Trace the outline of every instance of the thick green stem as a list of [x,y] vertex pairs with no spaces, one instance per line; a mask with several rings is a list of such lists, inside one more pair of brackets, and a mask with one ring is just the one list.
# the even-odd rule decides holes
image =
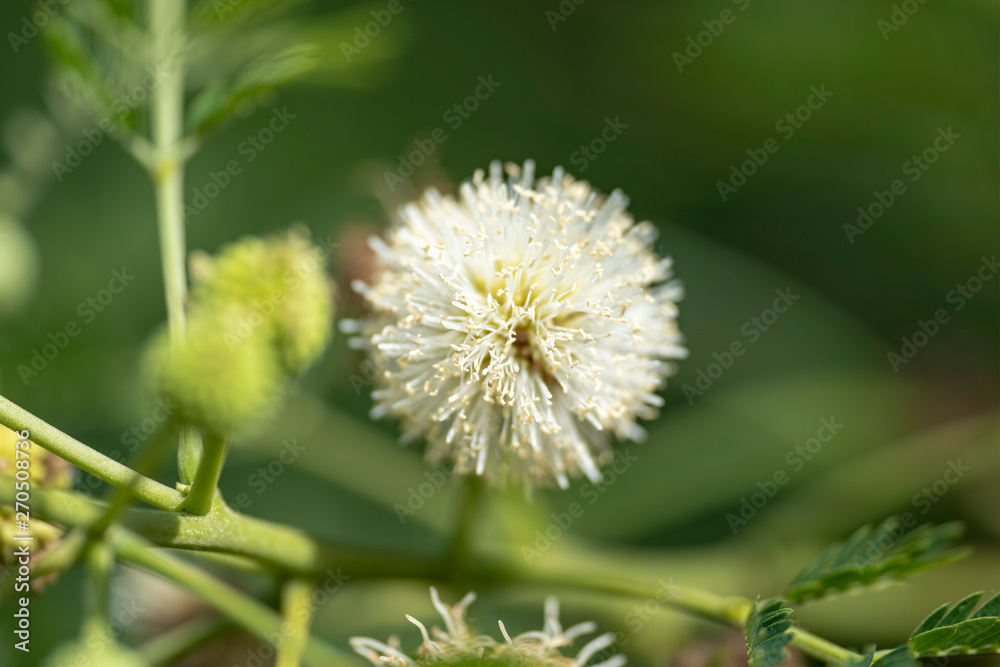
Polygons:
[[[204,516],[131,508],[125,510],[119,522],[160,546],[227,554],[249,557],[293,575],[327,577],[337,569],[352,580],[374,577],[422,578],[444,578],[440,564],[409,555],[386,555],[355,551],[321,541],[295,528],[250,517],[231,510],[222,503],[216,503],[209,514]],[[75,492],[54,488],[38,487],[32,493],[32,512],[42,518],[69,526],[90,525],[107,511],[108,505]],[[12,504],[14,500],[14,477],[0,473],[0,504]]]
[[157,508],[173,511],[180,509],[185,499],[181,493],[140,474],[78,441],[4,398],[0,395],[0,423],[14,431],[29,430],[31,441],[117,488],[125,491]]
[[[160,552],[140,537],[128,531],[119,529],[110,534],[120,558],[151,571],[179,584],[230,618],[245,629],[265,641],[278,645],[283,644],[284,634],[281,617],[272,609],[174,556]],[[358,664],[349,655],[318,639],[308,638],[303,653],[306,663],[319,667]]]
[[207,433],[204,448],[204,454],[189,492],[183,509],[192,514],[203,516],[209,513],[215,497],[217,486],[225,460],[227,451],[227,440],[223,436],[212,433]]
[[309,579],[295,578],[288,582],[282,592],[282,613],[288,632],[283,644],[279,647],[275,667],[299,667],[301,660],[309,635],[309,628],[312,617],[312,609],[311,596],[315,586]]

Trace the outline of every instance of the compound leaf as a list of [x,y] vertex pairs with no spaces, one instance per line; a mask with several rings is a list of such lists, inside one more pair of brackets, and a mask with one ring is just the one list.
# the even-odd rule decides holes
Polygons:
[[970,654],[1000,653],[1000,594],[995,595],[976,610],[977,605],[982,596],[980,592],[968,596],[950,607],[945,605],[931,613],[915,630],[908,644],[914,655],[921,657]]
[[748,616],[746,624],[747,653],[750,667],[775,667],[784,661],[785,657],[784,647],[791,641],[792,635],[790,630],[792,625],[790,608],[784,607],[781,599],[767,600],[762,603],[759,598],[754,604]]
[[830,594],[899,579],[926,568],[951,562],[966,555],[967,550],[952,547],[963,531],[961,523],[949,523],[936,526],[931,524],[920,525],[907,533],[896,517],[891,517],[874,528],[866,526],[858,530],[844,542],[831,545],[816,559],[802,570],[789,586],[786,597],[791,601],[822,598]]

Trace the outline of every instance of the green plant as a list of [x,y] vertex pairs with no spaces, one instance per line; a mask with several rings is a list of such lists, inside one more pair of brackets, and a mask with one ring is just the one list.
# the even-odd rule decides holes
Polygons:
[[[88,563],[92,601],[80,642],[110,643],[103,631],[109,573],[116,558],[177,582],[220,612],[226,619],[267,641],[280,632],[279,665],[357,664],[357,658],[309,633],[310,616],[297,604],[331,568],[343,568],[352,578],[433,580],[468,586],[525,585],[541,595],[555,588],[590,591],[641,600],[658,599],[657,583],[628,575],[625,564],[579,544],[574,565],[527,567],[513,555],[493,553],[473,539],[484,491],[473,478],[449,544],[432,556],[366,552],[322,541],[294,527],[253,518],[230,507],[217,490],[232,433],[250,425],[280,402],[283,384],[318,358],[329,337],[329,296],[320,281],[307,280],[293,288],[295,309],[281,310],[258,331],[242,338],[231,330],[259,299],[267,297],[308,246],[301,236],[246,240],[220,254],[197,287],[188,292],[183,191],[184,166],[208,134],[242,105],[302,72],[309,64],[307,47],[283,41],[267,55],[229,64],[224,77],[200,76],[237,27],[265,31],[265,43],[280,43],[262,18],[270,17],[280,3],[246,0],[219,35],[210,18],[212,2],[199,2],[188,16],[180,0],[149,0],[143,13],[128,3],[89,1],[54,23],[48,33],[63,74],[75,82],[98,114],[115,118],[124,148],[148,171],[155,190],[167,309],[167,333],[150,352],[150,373],[158,389],[183,407],[127,466],[105,456],[5,399],[0,399],[0,423],[116,488],[104,500],[94,500],[55,485],[33,488],[32,508],[40,516],[69,529],[59,542],[33,564],[36,576],[62,571],[78,561]],[[904,647],[859,653],[816,636],[795,625],[793,611],[780,601],[753,603],[749,599],[675,585],[661,603],[747,631],[748,655],[753,667],[774,667],[788,645],[829,664],[896,666],[911,664],[914,657],[997,651],[998,604],[996,596],[977,609],[978,594],[930,615]],[[956,525],[917,527],[872,556],[866,546],[899,533],[899,522],[892,518],[874,529],[862,528],[843,544],[833,545],[799,575],[784,594],[795,603],[887,582],[959,558]],[[258,568],[282,587],[282,604],[275,609],[161,547],[233,556],[246,566]],[[119,114],[114,106],[118,90],[134,85],[135,67],[111,71],[108,63],[134,59],[137,52],[161,70],[148,104]],[[516,348],[531,364],[562,353],[555,344],[531,348],[528,328],[514,322],[498,345]],[[639,402],[618,401],[608,408],[608,425],[628,433],[635,413],[645,413],[657,400],[651,394]],[[161,451],[178,442],[178,483],[175,489],[148,477]],[[665,272],[645,251],[633,282],[641,286],[665,278]],[[654,368],[641,384],[644,394],[666,373],[653,358],[677,358],[679,349],[642,359],[638,369]],[[504,286],[488,287],[501,300],[531,286],[510,273]],[[672,299],[664,299],[657,330],[673,343]],[[0,488],[0,502],[16,504],[16,478],[7,473]],[[560,458],[537,477],[567,484]],[[641,245],[649,229],[628,236],[623,228],[613,241]],[[110,655],[122,665],[135,658],[134,652],[115,645]],[[150,45],[149,50],[120,47],[128,36]],[[599,481],[600,473],[588,457],[578,467]],[[472,459],[455,457],[467,472],[475,469]],[[576,320],[569,318],[553,336],[567,333]],[[226,361],[201,378],[198,372],[219,360]],[[560,441],[557,450],[570,454],[573,442]],[[198,73],[191,95],[185,92],[192,72]],[[130,508],[132,500],[141,500],[154,509]],[[80,644],[60,649],[76,656]],[[592,334],[580,327],[581,345]],[[514,315],[525,304],[507,304]],[[439,443],[448,443],[447,433],[437,433]],[[148,121],[150,137],[140,132]],[[145,657],[159,653],[146,646]]]

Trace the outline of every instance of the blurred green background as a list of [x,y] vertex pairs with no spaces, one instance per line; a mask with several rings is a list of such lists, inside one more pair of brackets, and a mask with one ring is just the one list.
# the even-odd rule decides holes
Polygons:
[[[493,497],[479,538],[519,549],[576,500],[586,511],[541,559],[571,557],[575,540],[596,540],[626,552],[635,571],[725,593],[772,594],[824,545],[894,513],[910,512],[922,521],[965,520],[976,553],[967,564],[919,576],[915,584],[805,609],[807,626],[847,645],[901,641],[930,609],[978,589],[1000,589],[1000,497],[997,418],[1000,281],[986,263],[998,251],[998,7],[978,0],[922,4],[898,29],[883,34],[895,8],[891,2],[624,2],[464,4],[402,1],[403,9],[348,63],[341,45],[387,4],[315,2],[301,9],[325,58],[316,72],[212,135],[186,172],[189,205],[232,159],[242,168],[188,223],[189,248],[213,252],[229,240],[302,222],[330,245],[333,273],[342,282],[364,270],[360,238],[386,224],[390,209],[431,184],[446,190],[492,160],[536,160],[542,173],[560,165],[604,191],[623,188],[636,218],[653,220],[662,231],[656,247],[671,256],[687,291],[679,319],[691,353],[665,391],[667,405],[644,444],[626,446],[639,462],[606,486],[544,493],[531,505],[514,492]],[[143,344],[165,319],[152,192],[145,173],[109,138],[58,183],[49,171],[37,204],[20,216],[41,261],[28,303],[0,318],[0,393],[103,452],[125,451],[123,436],[153,410],[138,380]],[[419,448],[398,449],[393,423],[372,423],[361,358],[339,338],[269,429],[234,449],[222,483],[227,498],[250,493],[249,513],[295,524],[347,544],[425,553],[440,547],[454,519],[457,490],[449,481],[401,525],[395,508],[426,480]],[[424,584],[358,583],[337,594],[319,612],[315,631],[345,646],[350,634],[417,636],[401,614],[433,621]],[[597,619],[603,628],[623,632],[632,665],[670,665],[700,637],[727,635],[668,611],[635,623],[634,603],[566,594],[566,620]],[[44,112],[46,61],[41,37],[15,50],[0,46],[0,122],[27,108]],[[39,660],[47,643],[75,635],[81,573],[72,571],[37,600],[35,623]],[[539,625],[542,599],[535,591],[485,591],[475,609],[486,631],[499,614],[519,632]],[[38,376],[23,382],[17,368],[73,320],[82,331]],[[438,128],[448,136],[406,182],[389,189],[384,176]],[[258,493],[253,476],[287,438],[305,447],[303,453]],[[90,322],[79,308],[124,267],[136,279]],[[782,469],[790,480],[734,535],[732,515]],[[780,147],[724,201],[718,185],[772,137]],[[864,233],[850,238],[846,228],[899,178],[906,189]],[[251,161],[244,142],[266,126],[276,106],[294,117]],[[907,363],[889,362],[940,308],[948,318]],[[959,136],[914,182],[912,163],[948,127]],[[0,5],[1,32],[19,31],[33,4],[19,0]],[[824,418],[844,426],[808,460],[791,453],[817,435]],[[832,94],[790,133],[786,116],[808,102],[814,86]],[[452,109],[476,91],[481,76],[499,85],[463,119]],[[591,161],[581,153],[610,123],[622,123],[614,136]],[[773,322],[765,312],[786,288],[800,298]],[[149,584],[122,579],[123,597],[149,595]],[[979,271],[987,280],[971,298],[954,296]],[[955,484],[934,485],[958,461],[968,469]],[[160,627],[147,619],[126,630],[131,642]],[[356,315],[358,306],[341,283],[339,313]],[[28,270],[0,267],[0,278],[12,284]],[[7,125],[7,159],[18,139],[17,123]],[[735,341],[746,352],[715,369]],[[80,141],[79,131],[60,137],[59,147]],[[678,71],[676,52],[695,56]],[[172,484],[176,472],[167,464],[160,478]],[[5,640],[0,661],[12,661]]]

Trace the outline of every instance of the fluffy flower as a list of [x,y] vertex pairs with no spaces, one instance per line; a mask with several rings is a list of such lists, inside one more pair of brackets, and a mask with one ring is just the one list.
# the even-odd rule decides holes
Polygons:
[[429,442],[428,457],[436,465],[451,459],[458,473],[475,473],[496,482],[512,476],[532,484],[555,482],[566,489],[569,478],[582,474],[598,482],[599,466],[609,461],[611,438],[639,439],[645,434],[635,421],[654,417],[663,400],[655,393],[675,370],[672,360],[687,356],[675,321],[681,288],[671,278],[671,261],[652,252],[657,229],[649,222],[636,223],[626,211],[628,199],[618,190],[606,198],[557,168],[551,177],[534,180],[534,164],[528,160],[522,169],[508,164],[506,181],[498,161],[463,185],[458,200],[429,189],[419,202],[404,207],[387,240],[371,239],[381,266],[372,284],[354,283],[374,312],[366,325],[348,320],[343,329],[357,335],[352,344],[370,349],[380,374],[373,417],[392,416],[403,420],[404,442],[423,437]]
[[[583,667],[596,655],[614,643],[615,633],[605,633],[586,643],[574,658],[563,656],[560,649],[571,645],[577,637],[594,632],[597,626],[592,622],[581,623],[564,630],[560,622],[558,601],[553,596],[547,599],[545,605],[544,626],[542,630],[526,632],[511,638],[502,621],[497,622],[504,640],[498,641],[489,636],[472,634],[465,621],[465,613],[475,598],[475,593],[469,593],[457,604],[450,606],[442,603],[435,588],[430,589],[433,603],[444,621],[445,630],[435,626],[429,631],[420,621],[407,614],[406,619],[419,628],[423,641],[413,659],[402,651],[397,637],[393,637],[386,643],[364,637],[353,637],[350,641],[352,648],[375,665],[397,667],[411,665],[422,667],[434,665],[457,665],[537,667]],[[620,667],[626,664],[625,656],[616,655],[591,666],[596,667]]]

